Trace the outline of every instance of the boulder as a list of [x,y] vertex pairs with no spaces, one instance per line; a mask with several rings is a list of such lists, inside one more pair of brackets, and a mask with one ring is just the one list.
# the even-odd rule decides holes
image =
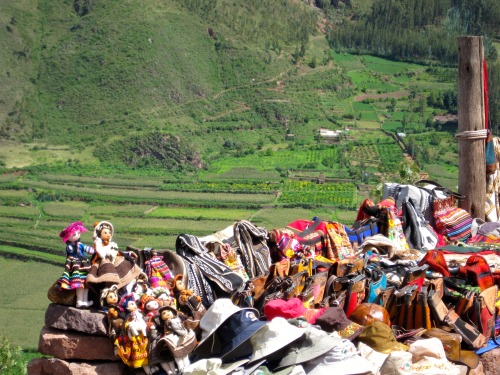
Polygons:
[[69,362],[55,358],[37,358],[30,361],[27,367],[28,375],[52,375],[56,374],[77,375],[121,375],[126,373],[126,366],[121,362],[84,363],[76,362]]
[[45,326],[62,330],[76,331],[96,335],[107,336],[107,319],[104,313],[95,309],[90,310],[86,309],[80,309],[52,303],[48,307],[45,314]]
[[73,332],[58,330],[47,327],[43,327],[40,333],[38,349],[40,353],[52,356],[61,359],[95,360],[120,361],[119,357],[115,356],[112,340],[106,336],[95,336],[82,333]]

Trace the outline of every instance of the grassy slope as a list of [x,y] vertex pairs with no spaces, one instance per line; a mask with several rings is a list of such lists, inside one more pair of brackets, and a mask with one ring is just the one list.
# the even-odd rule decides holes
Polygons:
[[34,262],[22,261],[0,257],[0,282],[2,286],[0,293],[0,299],[2,303],[0,307],[0,321],[7,323],[0,326],[0,336],[7,336],[12,345],[18,345],[26,349],[36,349],[38,345],[38,339],[39,333],[44,324],[44,316],[46,308],[50,302],[47,297],[47,291],[55,280],[62,274],[64,267]]

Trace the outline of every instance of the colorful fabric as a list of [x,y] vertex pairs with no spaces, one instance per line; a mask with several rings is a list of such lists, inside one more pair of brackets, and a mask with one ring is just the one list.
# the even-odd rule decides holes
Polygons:
[[152,259],[145,262],[145,271],[149,281],[152,287],[155,288],[159,287],[166,288],[169,286],[168,282],[174,276],[166,263],[164,262],[162,257],[157,255],[150,258]]
[[146,337],[140,336],[130,338],[126,336],[119,336],[115,341],[115,347],[117,351],[118,356],[122,359],[123,363],[130,367],[137,368],[141,367],[148,364],[148,349],[147,351],[148,340]]
[[69,290],[85,288],[86,277],[90,269],[90,262],[87,258],[88,255],[92,255],[94,252],[94,248],[83,244],[79,242],[73,243],[68,242],[66,248],[66,253],[67,255],[65,265],[65,270],[61,277],[57,281],[57,287],[61,290]]
[[472,216],[466,211],[458,207],[451,207],[435,213],[435,223],[436,231],[446,237],[451,242],[456,241],[467,242],[471,235]]

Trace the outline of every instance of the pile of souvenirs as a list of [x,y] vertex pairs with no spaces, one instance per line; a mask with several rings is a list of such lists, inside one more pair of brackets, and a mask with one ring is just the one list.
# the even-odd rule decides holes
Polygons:
[[74,222],[59,234],[66,245],[67,259],[64,272],[49,291],[51,302],[66,304],[72,297],[77,308],[92,308],[107,315],[109,340],[118,357],[130,368],[140,368],[147,374],[420,374],[459,374],[459,366],[477,367],[481,353],[497,347],[500,271],[497,244],[500,240],[500,223],[476,221],[455,205],[455,194],[443,189],[438,191],[445,196],[438,199],[431,189],[396,184],[387,186],[385,199],[377,204],[367,200],[361,205],[356,222],[351,226],[319,219],[297,220],[283,228],[268,230],[243,219],[210,236],[178,235],[174,250],[135,249],[130,247],[122,252],[113,240],[114,228],[108,220],[94,223],[92,246],[81,244],[79,235],[87,230],[81,222]]

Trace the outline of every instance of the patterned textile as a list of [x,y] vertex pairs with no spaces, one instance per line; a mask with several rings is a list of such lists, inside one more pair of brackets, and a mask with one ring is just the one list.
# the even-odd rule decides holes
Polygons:
[[234,225],[234,239],[240,251],[242,262],[249,277],[253,278],[267,273],[271,264],[270,252],[267,243],[267,238],[268,234],[267,229],[261,227],[257,227],[249,221],[241,220]]
[[111,284],[116,284],[119,289],[128,284],[139,276],[142,272],[141,268],[128,257],[123,256],[120,252],[113,263],[109,258],[103,259],[96,257],[93,261],[87,276],[87,284],[96,284],[100,283]]
[[193,293],[200,296],[205,307],[209,307],[215,300],[217,292],[213,290],[212,286],[209,281],[220,290],[218,292],[227,295],[241,287],[244,280],[226,265],[210,255],[207,249],[196,236],[187,234],[182,234],[177,237],[176,244],[176,253],[184,259],[186,265],[188,276],[188,288],[193,290]]
[[168,266],[163,260],[161,256],[156,255],[147,260],[144,265],[146,274],[150,283],[153,288],[161,287],[165,288],[168,287],[168,282],[173,276],[173,275]]
[[67,255],[65,265],[65,270],[61,277],[57,281],[57,287],[61,290],[69,290],[85,288],[85,283],[87,275],[90,269],[90,262],[87,258],[87,255],[92,255],[94,252],[94,248],[83,244],[79,242],[75,243],[67,242],[66,251]]

